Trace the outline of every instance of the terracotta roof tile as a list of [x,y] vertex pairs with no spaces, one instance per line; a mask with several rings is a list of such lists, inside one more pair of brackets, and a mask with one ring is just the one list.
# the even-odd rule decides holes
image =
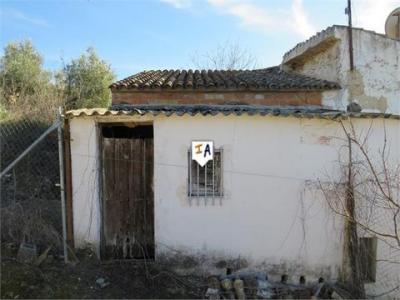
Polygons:
[[291,116],[301,118],[313,118],[336,119],[351,117],[358,118],[371,118],[400,119],[400,115],[387,114],[383,113],[353,112],[334,110],[321,106],[279,106],[257,105],[170,105],[149,105],[144,104],[140,105],[113,105],[108,109],[104,108],[82,109],[67,111],[66,118],[98,116],[111,116],[116,115],[120,116],[143,115],[154,115],[152,116],[163,115],[168,116],[175,115],[180,116],[187,115],[191,116],[200,115],[209,115],[213,116],[220,115],[247,115],[276,116],[286,117]]
[[282,70],[278,67],[269,68],[254,70],[190,70],[158,70],[144,71],[111,84],[110,88],[115,89],[146,90],[162,89],[185,90],[194,90],[198,89],[215,90],[322,90],[337,89],[341,87],[336,83],[313,78],[302,75],[290,73]]

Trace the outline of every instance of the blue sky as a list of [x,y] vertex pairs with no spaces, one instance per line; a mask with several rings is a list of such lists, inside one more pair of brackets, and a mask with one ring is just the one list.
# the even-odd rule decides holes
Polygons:
[[[240,43],[241,47],[249,50],[257,59],[259,67],[266,67],[278,64],[283,54],[297,43],[302,41],[311,35],[333,24],[346,24],[347,20],[344,10],[347,0],[175,0],[118,0],[114,1],[96,0],[35,0],[30,1],[24,0],[7,1],[1,0],[0,4],[1,48],[10,42],[29,39],[44,57],[46,69],[56,69],[62,67],[62,62],[78,57],[87,47],[93,46],[101,57],[109,63],[119,79],[146,69],[194,68],[191,57],[211,50],[227,41]],[[400,5],[400,0],[353,0],[354,23],[357,26],[383,33],[385,17],[396,7]]]

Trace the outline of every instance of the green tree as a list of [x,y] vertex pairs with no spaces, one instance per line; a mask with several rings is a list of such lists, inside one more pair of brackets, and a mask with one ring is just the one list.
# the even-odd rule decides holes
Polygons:
[[0,60],[1,99],[1,103],[3,106],[20,105],[26,100],[26,96],[31,96],[37,94],[41,89],[49,87],[51,75],[43,69],[43,60],[41,56],[30,41],[23,41],[21,42],[9,43],[4,50],[4,54]]
[[110,104],[111,94],[108,86],[114,81],[115,77],[109,66],[105,61],[100,59],[93,48],[88,48],[87,51],[78,58],[73,60],[65,66],[61,75],[63,78],[67,100],[67,108],[78,108],[85,107],[89,108],[98,107],[106,107]]

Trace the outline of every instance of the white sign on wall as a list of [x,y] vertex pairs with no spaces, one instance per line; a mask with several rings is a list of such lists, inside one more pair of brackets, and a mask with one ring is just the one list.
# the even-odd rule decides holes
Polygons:
[[192,141],[192,152],[191,150],[192,156],[192,160],[195,160],[199,165],[203,167],[208,161],[213,160],[214,151],[213,142],[211,141]]

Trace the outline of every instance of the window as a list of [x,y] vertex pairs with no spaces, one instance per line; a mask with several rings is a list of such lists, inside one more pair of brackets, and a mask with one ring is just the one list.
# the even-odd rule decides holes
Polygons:
[[360,255],[360,265],[362,277],[363,281],[367,283],[370,282],[375,282],[376,278],[376,269],[377,247],[377,241],[376,237],[363,237],[359,239]]
[[191,151],[188,152],[188,161],[189,171],[188,182],[188,197],[202,197],[206,198],[222,197],[223,193],[222,188],[223,183],[222,172],[222,149],[214,149],[214,159],[210,161],[209,160],[203,168],[195,161],[191,159]]

